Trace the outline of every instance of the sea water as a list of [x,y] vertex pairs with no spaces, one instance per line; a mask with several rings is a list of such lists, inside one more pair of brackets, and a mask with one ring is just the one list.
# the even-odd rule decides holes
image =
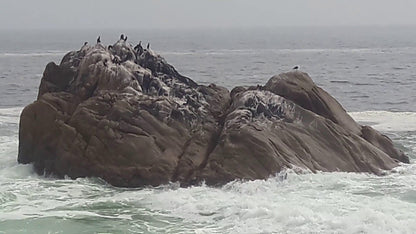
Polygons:
[[[11,31],[0,33],[0,233],[367,233],[416,233],[416,91],[416,59],[416,31],[412,28],[381,28],[293,28],[173,31],[169,30],[94,31]],[[183,188],[174,183],[162,186],[136,189],[114,188],[98,178],[70,179],[53,179],[35,174],[31,165],[17,165],[18,131],[19,116],[24,106],[35,100],[44,67],[51,61],[58,63],[67,51],[77,49],[86,41],[93,43],[99,34],[105,44],[115,42],[121,33],[127,34],[131,43],[150,41],[152,48],[163,56],[183,74],[202,84],[216,83],[231,88],[237,85],[249,85],[264,84],[273,75],[290,70],[297,65],[340,102],[357,122],[372,126],[393,139],[394,143],[411,158],[411,164],[402,165],[380,177],[364,173],[296,173],[288,171],[287,180],[276,174],[265,180],[232,182],[224,186],[215,188],[203,185]]]

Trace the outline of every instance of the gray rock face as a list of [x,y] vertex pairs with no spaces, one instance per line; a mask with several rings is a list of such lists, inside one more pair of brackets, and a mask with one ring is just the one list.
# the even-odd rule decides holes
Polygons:
[[398,165],[399,161],[408,163],[408,158],[401,152],[394,148],[391,140],[371,128],[358,125],[345,111],[338,102],[322,89],[316,86],[306,73],[291,72],[272,77],[264,87],[236,87],[230,92],[225,88],[212,84],[208,86],[199,85],[190,79],[181,75],[159,55],[148,49],[136,49],[121,39],[109,49],[100,44],[91,47],[86,45],[77,51],[69,52],[58,65],[51,63],[47,65],[39,88],[38,100],[23,109],[20,121],[18,162],[23,163],[32,163],[37,172],[74,178],[92,176],[100,177],[116,186],[133,187],[164,184],[170,181],[178,181],[184,186],[204,181],[212,185],[225,183],[235,179],[263,179],[275,174],[285,168],[299,167],[315,171],[340,171],[381,173]]

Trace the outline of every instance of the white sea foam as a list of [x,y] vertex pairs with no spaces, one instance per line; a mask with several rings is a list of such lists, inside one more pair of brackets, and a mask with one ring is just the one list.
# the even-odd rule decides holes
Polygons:
[[0,223],[10,223],[17,220],[27,232],[33,226],[39,227],[45,219],[54,224],[58,222],[64,225],[43,227],[40,232],[53,229],[62,230],[68,225],[73,228],[83,227],[85,232],[94,232],[102,228],[101,224],[106,223],[107,232],[151,232],[155,233],[166,232],[189,233],[387,233],[416,233],[416,225],[414,221],[416,210],[416,199],[415,195],[416,179],[415,166],[411,165],[399,169],[389,175],[381,177],[366,174],[340,173],[297,174],[289,172],[287,179],[282,181],[279,177],[273,177],[267,180],[262,180],[243,182],[236,181],[219,188],[203,186],[180,188],[177,184],[143,189],[128,189],[114,188],[94,179],[60,180],[50,179],[28,175],[24,178],[5,178],[1,175],[0,210]]
[[14,177],[12,178],[24,177],[32,173],[31,166],[17,165],[17,160],[18,136],[18,126],[19,118],[22,108],[20,107],[16,107],[12,108],[1,108],[0,111],[0,177]]
[[353,119],[360,123],[365,125],[369,125],[380,131],[392,132],[397,132],[416,131],[416,112],[400,112],[378,111],[367,111],[363,112],[353,112],[349,113]]
[[127,229],[116,229],[117,225],[138,232],[142,230],[155,232],[224,233],[384,233],[416,233],[416,225],[414,221],[416,210],[415,188],[416,184],[416,175],[414,164],[384,177],[379,177],[367,174],[339,173],[297,174],[290,172],[286,181],[274,176],[270,179],[245,182],[232,182],[220,188],[201,186],[181,188],[174,184],[157,188],[137,189],[125,189],[115,188],[90,179],[66,180],[56,180],[33,177],[3,183],[0,196],[3,201],[3,211],[0,215],[0,222],[15,220],[39,220],[51,218],[67,220],[96,220],[97,225],[84,225],[82,221],[76,225],[83,225],[90,231],[100,227],[99,223],[104,222],[113,227],[112,231],[121,231]]
[[380,177],[364,174],[342,173],[326,173],[298,175],[291,173],[284,182],[276,178],[246,182],[233,182],[221,188],[196,187],[184,189],[157,191],[145,201],[145,205],[153,209],[168,212],[180,217],[189,223],[204,223],[207,225],[200,230],[239,233],[267,233],[271,232],[284,233],[288,232],[295,233],[377,233],[389,231],[403,233],[411,233],[416,231],[416,224],[412,222],[416,209],[415,200],[409,201],[402,199],[401,194],[406,191],[412,193],[416,184],[416,177],[413,171],[410,175],[406,173],[406,182],[401,182],[402,177],[394,175]]

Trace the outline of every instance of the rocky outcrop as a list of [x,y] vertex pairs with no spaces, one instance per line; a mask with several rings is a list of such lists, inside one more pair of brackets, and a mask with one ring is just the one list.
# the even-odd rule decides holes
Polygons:
[[50,63],[46,67],[40,86],[37,100],[23,109],[20,121],[18,162],[23,163],[32,163],[39,174],[51,174],[61,177],[66,175],[72,178],[93,176],[100,177],[114,185],[132,187],[161,184],[176,180],[185,186],[205,181],[209,184],[222,184],[235,179],[260,179],[269,177],[286,168],[299,167],[314,171],[339,171],[381,173],[398,165],[399,161],[408,163],[408,158],[394,147],[391,140],[371,128],[358,125],[345,111],[338,102],[322,89],[316,86],[306,73],[295,71],[272,77],[264,87],[237,87],[230,91],[214,84],[203,86],[180,74],[159,55],[148,49],[134,48],[122,39],[110,47],[105,47],[99,43],[93,46],[84,45],[80,50],[71,52],[64,56],[60,64]]
[[329,119],[349,131],[360,136],[383,151],[391,157],[403,162],[409,163],[408,157],[394,147],[392,142],[388,137],[381,134],[375,130],[368,126],[361,126],[354,121],[346,112],[340,104],[336,100],[320,87],[316,86],[312,80],[307,74],[299,72],[292,72],[275,76],[270,79],[265,86],[265,89],[288,99],[292,100],[297,104],[304,108],[324,117]]

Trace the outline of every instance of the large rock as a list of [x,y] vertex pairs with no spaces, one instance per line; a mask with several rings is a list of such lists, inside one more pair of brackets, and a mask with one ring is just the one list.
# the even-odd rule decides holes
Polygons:
[[92,46],[85,45],[78,51],[71,52],[64,56],[60,64],[51,63],[47,65],[41,83],[37,100],[23,109],[20,121],[18,162],[23,163],[32,163],[39,174],[51,174],[61,177],[66,175],[72,178],[94,176],[100,177],[116,186],[134,187],[148,185],[157,185],[174,181],[187,185],[205,181],[209,184],[222,184],[235,179],[260,179],[269,177],[286,168],[299,167],[315,171],[339,171],[381,173],[398,165],[399,161],[408,163],[408,158],[401,152],[394,148],[391,140],[369,127],[361,127],[350,117],[336,100],[323,90],[316,86],[306,73],[292,72],[272,77],[264,87],[237,87],[230,92],[225,88],[212,84],[208,86],[199,85],[190,79],[181,75],[159,55],[148,49],[135,49],[123,39],[108,48],[100,44]]
[[291,100],[302,107],[326,118],[341,126],[345,129],[357,135],[359,135],[386,153],[393,158],[403,162],[409,163],[408,157],[401,152],[394,148],[392,141],[387,137],[381,134],[368,126],[361,126],[358,124],[350,117],[339,103],[323,89],[315,85],[311,78],[306,73],[295,71],[273,76],[266,84],[265,89],[270,91],[276,94]]

